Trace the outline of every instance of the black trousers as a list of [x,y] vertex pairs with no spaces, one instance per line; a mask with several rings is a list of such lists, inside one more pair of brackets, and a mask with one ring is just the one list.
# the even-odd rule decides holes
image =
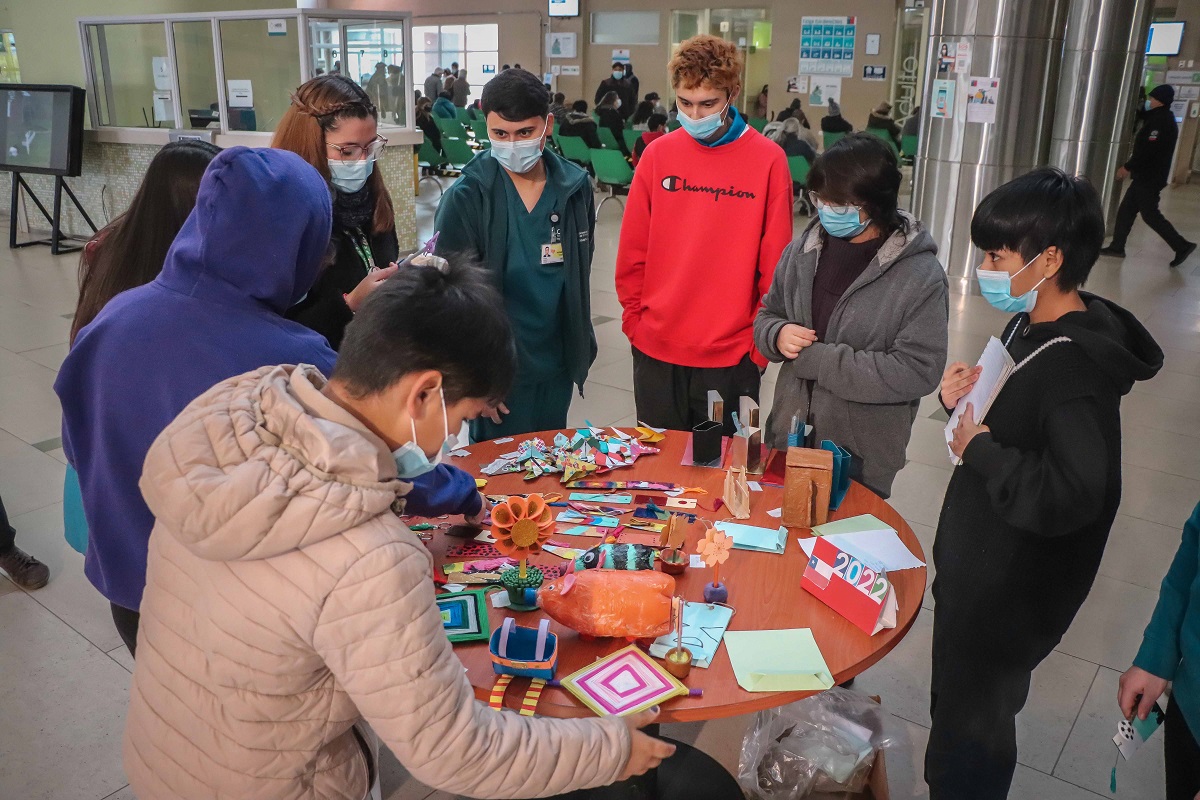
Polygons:
[[735,366],[723,368],[705,368],[681,366],[658,360],[633,348],[634,396],[638,419],[651,426],[689,432],[696,425],[708,419],[707,407],[709,390],[717,390],[724,402],[724,425],[726,435],[733,435],[732,413],[738,410],[740,396],[748,396],[758,403],[761,373],[748,354]]
[[1200,791],[1200,746],[1176,702],[1172,699],[1167,710],[1164,725],[1164,740],[1166,784],[1166,800],[1193,800]]
[[0,498],[0,554],[7,554],[15,545],[15,531],[10,524],[3,503],[2,498]]
[[1123,250],[1136,217],[1139,213],[1148,226],[1153,230],[1176,252],[1184,248],[1188,243],[1163,215],[1159,208],[1160,196],[1162,188],[1140,184],[1135,181],[1130,186],[1123,198],[1118,209],[1113,238],[1111,246]]
[[112,616],[118,632],[123,642],[129,649],[131,656],[136,657],[136,649],[137,637],[140,620],[140,613],[115,604],[110,603]]
[[[701,751],[683,743],[659,737],[676,745],[676,753],[657,768],[644,775],[596,789],[578,791],[554,797],[549,800],[741,800],[743,794],[736,780],[714,759]],[[656,736],[655,725],[644,731]]]

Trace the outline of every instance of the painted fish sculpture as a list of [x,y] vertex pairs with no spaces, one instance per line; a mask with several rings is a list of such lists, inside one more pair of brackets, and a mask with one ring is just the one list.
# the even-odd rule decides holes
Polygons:
[[650,570],[654,568],[654,561],[659,555],[654,548],[641,544],[604,544],[592,548],[579,555],[572,564],[572,571],[594,569],[633,570]]
[[667,634],[672,628],[672,598],[675,592],[675,578],[661,572],[650,570],[628,570],[591,569],[569,574],[541,588],[537,596],[538,604],[549,617],[586,637],[652,638]]

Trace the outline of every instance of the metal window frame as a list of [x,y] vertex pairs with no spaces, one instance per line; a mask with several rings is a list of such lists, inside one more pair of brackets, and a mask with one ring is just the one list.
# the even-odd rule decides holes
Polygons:
[[[347,23],[354,24],[364,22],[399,23],[403,26],[404,68],[406,75],[412,76],[412,38],[413,20],[411,12],[329,9],[307,9],[287,8],[203,13],[194,12],[144,15],[91,16],[76,18],[89,102],[89,114],[94,130],[133,131],[149,130],[143,127],[120,126],[102,123],[96,101],[95,71],[97,63],[107,72],[108,60],[92,50],[87,33],[88,26],[97,26],[102,36],[106,25],[162,23],[165,32],[168,63],[171,72],[173,101],[177,127],[183,127],[181,90],[176,58],[176,48],[173,24],[179,22],[210,22],[212,29],[218,105],[220,113],[221,134],[229,134],[228,98],[224,72],[223,46],[220,22],[227,20],[263,20],[287,18],[296,21],[300,78],[302,83],[312,78],[312,71],[308,52],[309,40],[308,24],[311,19],[338,23],[344,50]],[[407,91],[405,124],[395,128],[415,133],[414,99],[411,91]],[[111,79],[106,75],[106,93],[111,93]],[[108,114],[111,120],[111,102]]]

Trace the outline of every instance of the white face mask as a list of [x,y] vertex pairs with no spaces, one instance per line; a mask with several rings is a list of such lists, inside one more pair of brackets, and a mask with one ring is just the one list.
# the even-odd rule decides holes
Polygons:
[[373,170],[374,158],[367,158],[353,161],[347,161],[330,159],[328,162],[332,185],[343,193],[354,193],[362,189]]
[[490,151],[493,157],[505,168],[511,172],[518,174],[525,174],[535,167],[542,156],[546,131],[536,139],[504,142],[492,140]]
[[450,434],[443,390],[439,387],[444,428],[443,442],[435,457],[431,460],[417,442],[417,435],[414,420],[410,418],[410,422],[412,439],[393,452],[393,457],[397,467],[398,475],[401,479],[413,479],[432,471],[442,460],[443,454],[453,449],[456,444],[457,437]]

